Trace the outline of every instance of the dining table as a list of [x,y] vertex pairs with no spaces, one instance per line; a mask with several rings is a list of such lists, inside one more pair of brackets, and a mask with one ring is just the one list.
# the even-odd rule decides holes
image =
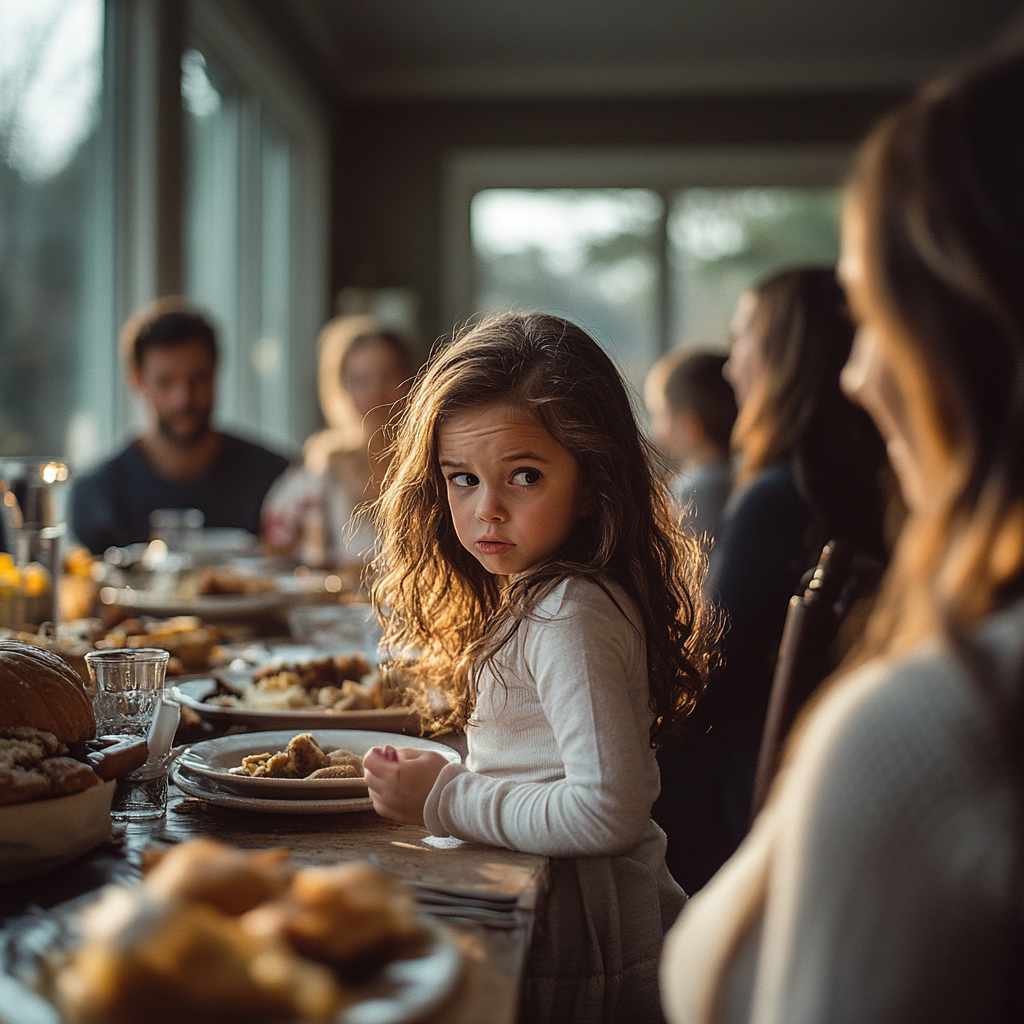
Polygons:
[[[534,926],[544,898],[547,878],[547,858],[428,834],[424,827],[385,820],[371,810],[325,815],[277,814],[222,807],[185,794],[171,783],[166,817],[112,828],[110,839],[79,859],[47,873],[0,887],[0,962],[10,958],[24,931],[48,917],[70,914],[106,885],[139,881],[145,851],[205,836],[247,850],[285,848],[298,866],[334,864],[364,859],[405,882],[416,896],[421,912],[437,922],[462,959],[457,979],[435,1008],[415,1019],[423,1024],[512,1024],[517,1020],[521,982]],[[19,1018],[4,1001],[0,999],[0,1021]]]
[[[519,1017],[520,993],[534,929],[544,912],[549,866],[546,857],[431,835],[423,825],[400,824],[377,815],[366,798],[344,802],[345,811],[308,813],[275,809],[273,801],[217,801],[190,787],[176,766],[170,776],[166,814],[153,820],[111,824],[110,836],[82,856],[59,867],[16,881],[0,882],[0,1024],[33,1018],[16,1012],[20,986],[24,988],[26,948],[76,916],[109,885],[140,883],[150,851],[198,839],[213,839],[245,850],[286,849],[298,868],[365,860],[406,884],[417,901],[419,914],[452,954],[452,980],[427,1009],[415,1012],[416,1024],[515,1024]],[[321,647],[321,636],[295,634],[296,625],[367,628],[366,606],[324,608],[313,605],[287,617],[291,637],[281,630],[284,618],[252,624],[251,640],[236,645],[248,657],[249,645],[268,655],[295,641]],[[175,740],[178,753],[200,740],[275,729],[241,713],[218,716],[214,707],[187,726],[183,703],[183,721]],[[456,734],[441,739],[464,757],[465,736]],[[406,723],[393,725],[395,747],[403,746],[400,731],[413,732]],[[189,678],[167,679],[168,694],[187,701],[174,687]],[[350,641],[333,633],[326,641],[331,648]],[[371,653],[377,640],[372,634],[364,644]],[[158,609],[139,608],[131,611],[154,614]],[[394,1024],[406,1024],[407,1017],[398,1015]],[[385,1013],[379,1024],[392,1024]],[[246,803],[270,805],[254,809]]]
[[[446,944],[456,950],[459,964],[454,981],[428,1013],[415,1015],[416,1024],[514,1024],[518,1019],[521,985],[533,932],[547,891],[548,858],[429,834],[426,827],[399,823],[378,816],[367,798],[339,802],[363,809],[332,813],[288,813],[219,803],[185,791],[171,771],[166,815],[152,820],[112,824],[109,838],[80,858],[43,874],[0,884],[0,1024],[34,1019],[11,1010],[20,990],[9,981],[23,966],[27,933],[30,945],[54,922],[65,922],[110,884],[139,882],[147,852],[200,838],[213,839],[245,850],[286,849],[298,868],[365,860],[406,884],[416,898],[420,914],[440,930]],[[446,745],[465,755],[465,737],[459,734],[442,738]],[[205,736],[224,735],[225,730],[205,721]],[[394,734],[394,745],[401,748],[403,736]],[[252,731],[234,727],[227,734]]]

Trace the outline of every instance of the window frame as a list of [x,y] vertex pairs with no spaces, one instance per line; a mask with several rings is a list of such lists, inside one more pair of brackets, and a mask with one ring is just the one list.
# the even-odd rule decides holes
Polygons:
[[566,189],[641,188],[661,194],[664,210],[660,235],[658,320],[662,351],[669,350],[672,317],[667,225],[673,193],[691,187],[777,187],[840,186],[848,173],[857,147],[850,145],[771,145],[667,147],[651,148],[532,147],[520,148],[489,147],[456,150],[444,164],[443,225],[442,310],[447,323],[457,323],[478,312],[474,307],[475,283],[470,218],[471,200],[476,193],[488,189]]

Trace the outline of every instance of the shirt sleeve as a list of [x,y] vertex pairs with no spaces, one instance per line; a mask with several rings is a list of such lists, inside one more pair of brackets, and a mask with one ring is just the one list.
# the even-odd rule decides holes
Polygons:
[[110,496],[97,476],[84,477],[73,484],[70,502],[70,529],[73,536],[94,554],[102,554],[106,549],[119,542],[118,516]]
[[[649,825],[651,796],[644,758],[650,753],[647,716],[635,713],[636,699],[646,706],[646,666],[642,636],[610,598],[602,594],[600,599],[584,603],[567,597],[555,612],[543,612],[523,626],[525,662],[535,681],[543,711],[551,726],[565,773],[563,779],[538,783],[495,778],[468,771],[442,773],[429,798],[424,814],[430,831],[531,853],[562,857],[620,855],[638,846]],[[641,679],[645,693],[631,695],[630,682]]]

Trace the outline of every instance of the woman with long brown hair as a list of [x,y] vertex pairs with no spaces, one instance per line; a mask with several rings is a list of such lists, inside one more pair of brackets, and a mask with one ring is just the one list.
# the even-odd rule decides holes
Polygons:
[[739,412],[731,439],[737,462],[736,484],[712,548],[706,590],[728,616],[723,667],[709,679],[707,691],[685,735],[659,755],[665,785],[653,813],[669,836],[668,866],[687,891],[697,891],[737,848],[747,829],[757,760],[777,655],[790,600],[805,573],[815,565],[826,541],[837,540],[880,565],[884,559],[884,445],[867,415],[841,394],[840,373],[852,346],[854,330],[842,288],[831,268],[807,267],[778,272],[743,295],[734,318],[732,351],[723,371],[735,390]]
[[885,439],[909,511],[861,652],[805,715],[765,808],[739,852],[686,910],[668,938],[662,967],[663,999],[672,1022],[987,1022],[1021,1020],[1022,912],[1024,675],[1024,53],[1019,49],[949,82],[934,85],[884,121],[863,147],[848,195],[840,270],[860,326],[843,385],[873,416]]

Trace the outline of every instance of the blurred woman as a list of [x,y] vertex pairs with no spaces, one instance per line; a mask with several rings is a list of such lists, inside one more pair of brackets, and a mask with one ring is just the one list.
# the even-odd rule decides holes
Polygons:
[[1021,1020],[1024,751],[1024,184],[1024,55],[1019,51],[924,93],[882,122],[861,152],[846,204],[841,272],[861,327],[843,379],[845,389],[868,409],[882,432],[909,511],[857,664],[828,687],[801,722],[767,805],[740,851],[684,912],[666,944],[662,968],[663,998],[671,1021],[853,1022],[987,1022]]
[[688,893],[700,888],[734,851],[747,830],[756,764],[776,660],[789,603],[805,572],[814,566],[825,543],[835,538],[876,559],[884,558],[884,500],[879,478],[886,460],[882,441],[866,414],[843,397],[838,379],[852,344],[854,328],[846,313],[846,298],[831,268],[804,268],[778,273],[741,297],[733,323],[733,346],[723,372],[735,390],[739,412],[732,435],[737,480],[712,549],[706,589],[728,615],[723,668],[711,678],[688,735],[662,753],[663,793],[653,813],[669,836],[669,867]]
[[263,508],[263,537],[273,549],[288,552],[309,563],[339,565],[365,562],[373,552],[373,528],[362,507],[377,498],[389,458],[387,427],[400,409],[416,367],[409,345],[402,337],[368,316],[351,316],[332,319],[320,333],[318,391],[327,428],[306,440],[303,465],[289,470],[269,494]]

